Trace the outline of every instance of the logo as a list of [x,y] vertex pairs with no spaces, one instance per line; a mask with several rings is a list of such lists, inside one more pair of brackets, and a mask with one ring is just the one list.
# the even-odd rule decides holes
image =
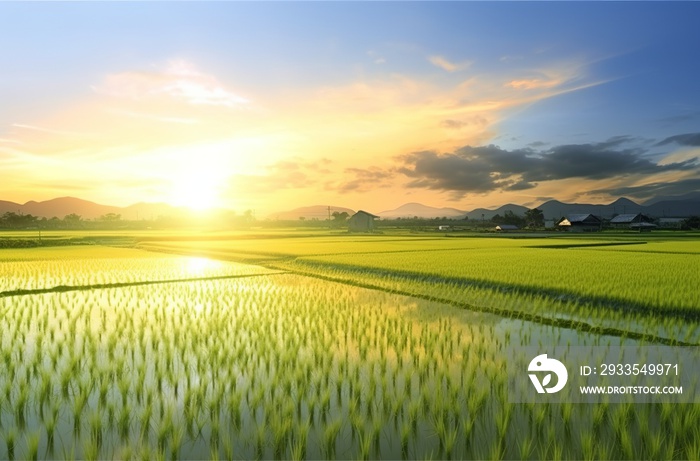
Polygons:
[[[528,367],[528,372],[548,372],[540,382],[536,373],[530,373],[529,376],[538,393],[555,393],[560,391],[565,385],[568,379],[568,373],[566,368],[563,363],[555,359],[547,357],[547,354],[542,354],[535,357],[530,363]],[[552,387],[547,387],[552,382],[552,374],[556,374],[557,378],[556,384]]]

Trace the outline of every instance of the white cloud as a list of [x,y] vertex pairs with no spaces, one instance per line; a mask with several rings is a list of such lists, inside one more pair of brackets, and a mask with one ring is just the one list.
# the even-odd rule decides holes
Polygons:
[[466,61],[459,63],[454,63],[442,56],[437,55],[433,55],[427,59],[434,65],[444,70],[449,72],[453,72],[465,69],[471,65],[472,62]]
[[221,106],[233,108],[248,104],[249,100],[231,91],[214,76],[201,72],[192,64],[182,60],[170,61],[164,66],[150,72],[136,71],[129,71],[107,76],[102,84],[92,88],[96,92],[116,97],[139,100],[156,97],[163,96],[194,105],[206,105]]

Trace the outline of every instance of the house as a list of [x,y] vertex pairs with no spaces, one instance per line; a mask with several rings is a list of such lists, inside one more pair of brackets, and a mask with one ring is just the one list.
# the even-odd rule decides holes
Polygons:
[[380,217],[361,210],[360,210],[348,219],[348,228],[349,232],[372,232],[375,228],[375,224],[374,220]]
[[[634,228],[640,228],[638,224],[645,223],[645,224],[652,223],[653,219],[641,213],[635,214],[621,214],[614,217],[610,222],[611,226],[615,228],[633,228],[633,224],[634,225],[637,224]],[[640,226],[643,227],[649,227],[647,226]]]
[[439,227],[438,225],[438,230],[441,231],[446,231],[450,230],[450,226],[448,225],[440,225]]
[[602,227],[602,220],[599,218],[591,214],[573,214],[560,220],[558,224],[559,229],[571,232],[591,232],[600,231]]
[[515,231],[519,228],[515,225],[503,224],[501,225],[496,226],[495,230],[501,232]]

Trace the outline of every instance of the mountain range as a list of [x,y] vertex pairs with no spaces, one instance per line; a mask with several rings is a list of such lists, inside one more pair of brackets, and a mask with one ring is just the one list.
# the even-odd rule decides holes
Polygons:
[[61,219],[69,214],[78,214],[84,219],[95,219],[110,213],[120,214],[122,219],[129,220],[136,220],[143,219],[150,220],[162,216],[173,216],[186,213],[188,209],[180,207],[175,207],[165,203],[139,203],[124,207],[109,206],[73,197],[62,197],[40,202],[32,201],[21,204],[0,200],[0,215],[9,212],[48,218],[57,217]]
[[[555,200],[549,200],[534,208],[542,209],[545,219],[558,219],[569,214],[590,213],[605,218],[611,218],[616,214],[643,213],[652,217],[686,217],[700,215],[700,192],[694,192],[677,197],[658,197],[647,201],[642,205],[626,198],[620,198],[609,204],[592,204],[566,203]],[[383,218],[409,218],[413,217],[426,218],[442,217],[455,218],[466,217],[471,220],[491,219],[497,214],[502,216],[509,211],[517,215],[523,215],[529,208],[515,204],[507,204],[495,209],[478,208],[470,211],[451,208],[438,208],[416,203],[409,203],[392,210],[383,211],[377,214]]]
[[[179,216],[187,214],[188,210],[183,207],[175,207],[165,203],[139,203],[124,207],[109,206],[73,197],[63,197],[40,202],[32,201],[22,204],[0,200],[0,215],[11,212],[49,218],[54,217],[62,218],[69,214],[78,214],[84,219],[95,219],[110,213],[119,214],[124,220],[154,219],[160,216]],[[671,196],[655,197],[640,204],[626,198],[620,198],[609,204],[590,204],[566,203],[555,200],[549,200],[535,207],[543,211],[545,219],[556,219],[570,214],[583,213],[591,213],[604,218],[610,218],[616,214],[643,213],[653,217],[686,217],[700,215],[700,190],[679,196]],[[502,216],[509,211],[522,216],[529,207],[509,203],[495,209],[478,208],[470,211],[446,207],[433,207],[418,203],[407,203],[395,209],[383,211],[375,214],[385,219],[406,218],[433,218],[438,217],[459,218],[466,217],[471,220],[490,219],[497,214]],[[317,205],[297,208],[270,214],[267,218],[272,220],[327,219],[329,212],[328,205]],[[336,212],[354,214],[354,210],[342,207],[330,206],[330,213]]]

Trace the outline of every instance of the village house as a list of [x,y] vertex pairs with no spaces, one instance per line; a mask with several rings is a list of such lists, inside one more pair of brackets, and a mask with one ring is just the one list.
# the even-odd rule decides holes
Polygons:
[[602,220],[599,218],[591,214],[573,214],[559,221],[558,225],[559,229],[571,232],[594,232],[602,230]]
[[375,227],[375,219],[380,217],[361,210],[360,210],[348,219],[348,228],[349,232],[370,232],[374,231]]
[[[641,213],[635,214],[621,214],[614,217],[610,222],[611,226],[614,228],[646,228],[657,227],[652,223],[653,219],[652,218]],[[640,224],[645,224],[644,226],[640,226]],[[651,226],[647,226],[646,224],[651,224]]]

